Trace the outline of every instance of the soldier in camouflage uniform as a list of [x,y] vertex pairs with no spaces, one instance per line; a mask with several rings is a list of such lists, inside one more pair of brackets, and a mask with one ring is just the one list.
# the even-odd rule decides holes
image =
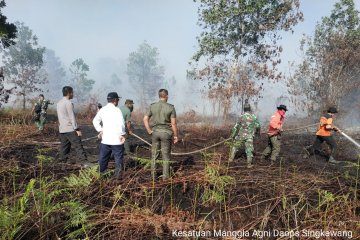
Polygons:
[[241,115],[239,121],[235,125],[232,130],[231,137],[234,141],[232,145],[230,154],[229,161],[233,161],[237,152],[244,143],[245,147],[245,150],[247,158],[247,167],[250,168],[252,167],[253,151],[254,151],[253,142],[253,138],[256,133],[260,134],[260,124],[256,116],[250,112],[251,108],[249,104],[244,104],[244,114]]
[[40,94],[39,97],[38,101],[37,101],[32,110],[33,115],[33,119],[35,123],[39,130],[40,131],[42,131],[46,122],[47,114],[47,109],[49,104],[54,104],[49,101],[50,100],[45,100],[43,94]]
[[[144,117],[144,124],[146,129],[148,133],[152,135],[152,159],[151,166],[152,176],[155,180],[155,172],[156,168],[155,161],[159,158],[161,150],[163,165],[163,179],[169,178],[170,174],[169,164],[171,151],[172,141],[175,145],[178,141],[177,130],[176,118],[176,114],[175,107],[167,102],[168,98],[168,91],[165,89],[159,89],[159,96],[160,100],[158,102],[151,104],[150,108],[148,112]],[[149,123],[149,122],[151,117],[153,125],[151,129]]]

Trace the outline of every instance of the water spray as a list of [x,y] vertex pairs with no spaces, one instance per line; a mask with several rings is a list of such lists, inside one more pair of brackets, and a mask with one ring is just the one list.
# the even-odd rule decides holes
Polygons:
[[355,145],[360,149],[360,144],[358,143],[352,138],[343,132],[341,131],[339,131],[340,133],[341,134],[345,137],[351,142]]

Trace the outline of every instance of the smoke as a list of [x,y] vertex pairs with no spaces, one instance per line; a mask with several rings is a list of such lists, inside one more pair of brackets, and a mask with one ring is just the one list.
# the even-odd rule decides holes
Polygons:
[[347,128],[360,127],[360,97],[359,99],[360,94],[360,90],[358,89],[354,89],[354,90],[342,99],[338,107],[339,125],[344,128]]

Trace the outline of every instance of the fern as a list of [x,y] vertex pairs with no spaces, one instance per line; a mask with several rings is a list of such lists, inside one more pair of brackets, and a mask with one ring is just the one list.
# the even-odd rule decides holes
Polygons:
[[71,187],[72,188],[79,188],[88,187],[95,179],[99,179],[100,175],[99,174],[96,166],[88,168],[79,171],[79,175],[73,174],[72,174],[68,177],[64,178],[66,179],[67,186]]
[[62,206],[68,208],[69,218],[66,225],[65,224],[65,228],[70,230],[76,228],[76,230],[72,230],[66,237],[69,239],[72,239],[80,237],[87,234],[88,229],[92,226],[89,222],[89,218],[93,211],[87,210],[87,206],[77,201],[71,201],[69,202],[63,203]]
[[22,197],[21,197],[19,201],[20,209],[19,213],[22,214],[24,214],[25,208],[28,201],[29,195],[32,190],[33,192],[35,181],[36,183],[35,179],[31,179],[26,188],[26,190]]
[[3,201],[3,203],[0,207],[0,226],[1,234],[0,232],[1,239],[14,239],[20,231],[24,222],[29,216],[28,212],[26,212],[29,198],[29,194],[33,191],[35,183],[35,179],[31,179],[27,186],[25,191],[21,198],[20,198],[15,206],[11,207],[8,206],[8,203],[6,197]]

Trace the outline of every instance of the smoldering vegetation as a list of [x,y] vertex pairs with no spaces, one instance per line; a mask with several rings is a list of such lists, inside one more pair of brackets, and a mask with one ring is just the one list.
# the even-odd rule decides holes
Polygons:
[[[359,196],[360,150],[341,134],[334,133],[338,148],[337,159],[340,163],[336,165],[328,164],[328,157],[313,156],[305,158],[304,147],[313,144],[319,119],[329,107],[336,106],[339,110],[334,123],[356,142],[360,141],[359,91],[360,55],[360,19],[353,0],[340,0],[334,5],[331,13],[314,26],[315,34],[301,39],[301,58],[283,71],[283,46],[278,44],[283,32],[296,30],[295,26],[304,19],[299,0],[262,2],[249,6],[252,2],[221,1],[219,7],[215,1],[196,0],[195,8],[201,27],[195,52],[189,58],[190,64],[181,73],[168,68],[162,47],[142,39],[139,45],[118,57],[102,57],[94,62],[80,55],[66,63],[59,57],[60,53],[41,45],[38,36],[26,23],[16,22],[17,35],[0,35],[1,40],[6,41],[2,48],[3,70],[0,80],[0,200],[0,239],[177,239],[176,231],[263,231],[339,231],[348,233],[353,239],[360,238],[360,205]],[[97,165],[99,146],[92,123],[98,103],[105,104],[108,92],[117,91],[121,96],[121,105],[127,98],[136,101],[132,119],[136,134],[147,141],[151,141],[143,126],[143,117],[150,103],[158,100],[157,92],[161,87],[170,90],[169,102],[176,106],[180,142],[172,147],[176,154],[171,160],[171,178],[167,180],[152,180],[149,167],[151,162],[150,146],[134,137],[130,137],[132,155],[125,156],[124,173],[121,179],[113,179],[110,174],[104,177],[99,176]],[[78,164],[58,163],[59,137],[55,104],[49,106],[47,123],[44,132],[37,131],[33,125],[31,109],[40,92],[54,104],[62,97],[61,88],[66,85],[74,87],[76,115],[82,128],[85,149],[89,157],[86,168]],[[239,152],[234,162],[227,161],[232,141],[227,141],[231,129],[240,116],[247,101],[261,122],[261,135],[254,138],[254,168],[247,170],[245,151]],[[270,117],[281,103],[288,106],[280,156],[276,164],[259,158],[268,141],[266,133]],[[249,239],[278,239],[278,236],[243,236]],[[305,236],[293,237],[283,235],[283,239],[307,239],[312,237]],[[217,146],[204,151],[187,154],[213,145]],[[157,177],[161,174],[161,160],[158,160]],[[114,162],[110,160],[110,170],[114,170]],[[213,239],[213,236],[205,236],[198,239]],[[323,146],[326,154],[330,152],[327,146]],[[247,8],[245,15],[237,14]],[[330,239],[344,239],[341,235]]]

